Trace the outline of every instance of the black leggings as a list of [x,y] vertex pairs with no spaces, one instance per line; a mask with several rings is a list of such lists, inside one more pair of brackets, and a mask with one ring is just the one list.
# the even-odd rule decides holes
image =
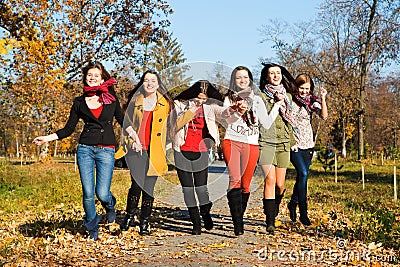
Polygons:
[[[208,152],[195,152],[185,151],[179,152],[175,151],[174,153],[175,163],[177,170],[178,177],[180,181],[184,195],[184,200],[187,207],[201,206],[210,203],[208,190],[207,186],[208,178]],[[197,204],[196,195],[198,199],[199,204]]]
[[154,200],[154,195],[153,197],[155,185],[158,177],[156,176],[147,176],[147,172],[149,167],[149,160],[148,151],[144,150],[140,153],[131,151],[126,157],[129,166],[131,171],[131,182],[132,182],[130,191],[134,194],[132,195],[139,197],[142,193],[142,200]]

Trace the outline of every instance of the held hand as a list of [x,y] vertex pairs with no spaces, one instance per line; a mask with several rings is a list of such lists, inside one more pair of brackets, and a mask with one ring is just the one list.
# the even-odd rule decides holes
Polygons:
[[275,104],[277,104],[281,106],[285,105],[284,104],[284,98],[280,99],[280,100],[275,102]]
[[133,139],[134,141],[132,145],[132,149],[137,152],[140,152],[142,150],[142,146],[139,138],[136,132],[135,132],[129,136],[129,137]]
[[298,152],[298,147],[299,146],[295,145],[291,147],[291,151],[296,152]]
[[284,100],[285,96],[285,95],[281,93],[277,93],[274,95],[275,99],[276,102],[280,102],[280,101]]
[[240,112],[238,113],[242,115],[247,111],[248,107],[246,102],[242,100],[238,101],[237,101],[236,105],[237,107],[237,111]]
[[206,99],[204,98],[196,98],[195,97],[194,102],[197,107],[199,107],[206,102]]

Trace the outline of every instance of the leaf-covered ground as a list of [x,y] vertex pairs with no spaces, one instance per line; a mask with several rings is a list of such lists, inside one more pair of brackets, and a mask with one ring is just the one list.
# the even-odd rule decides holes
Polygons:
[[[0,258],[0,262],[8,266],[128,266],[134,263],[150,266],[214,266],[218,264],[236,266],[273,266],[289,264],[299,266],[350,265],[357,266],[387,266],[396,264],[399,256],[396,251],[385,249],[379,244],[372,243],[366,244],[355,240],[339,239],[327,234],[336,223],[347,219],[320,213],[316,204],[310,213],[314,223],[312,227],[306,228],[299,223],[289,223],[286,206],[282,209],[277,223],[278,229],[274,236],[266,235],[259,191],[252,194],[249,208],[245,216],[245,234],[237,238],[233,234],[231,219],[227,210],[226,198],[219,199],[214,205],[212,212],[215,223],[215,229],[203,232],[199,237],[190,235],[191,226],[187,212],[173,207],[166,207],[160,203],[156,203],[152,224],[152,235],[144,237],[139,236],[136,226],[125,232],[120,232],[118,223],[100,225],[100,239],[96,242],[87,239],[86,234],[82,227],[82,214],[80,208],[66,207],[62,205],[41,215],[30,213],[9,215],[1,214],[1,228],[0,233],[2,254],[8,256]],[[117,222],[122,220],[123,214],[119,213]],[[7,250],[14,252],[7,255]]]
[[[323,178],[310,179],[310,217],[313,223],[312,227],[304,228],[299,222],[293,223],[289,221],[286,205],[290,195],[286,194],[278,217],[276,234],[272,236],[265,233],[264,216],[262,209],[262,188],[251,194],[249,205],[245,217],[245,234],[235,238],[226,196],[213,203],[212,214],[215,225],[213,230],[204,232],[198,236],[191,235],[191,225],[187,211],[156,201],[151,223],[152,227],[152,235],[143,237],[138,234],[138,225],[125,232],[121,232],[118,225],[122,220],[126,186],[122,186],[119,197],[117,221],[111,224],[101,223],[98,242],[88,240],[82,224],[83,212],[81,205],[75,201],[59,203],[52,208],[35,208],[35,206],[13,213],[0,208],[0,266],[132,266],[136,265],[153,266],[214,266],[218,265],[239,266],[398,266],[400,257],[399,251],[377,242],[362,242],[351,236],[351,229],[355,229],[353,220],[340,202],[350,198],[350,203],[359,203],[357,196],[361,194],[350,187],[348,192],[344,183],[337,195],[334,191],[326,190],[330,185],[323,189]],[[289,193],[294,182],[289,172],[287,184]],[[20,201],[22,206],[41,201]],[[113,183],[119,186],[124,183],[117,177]],[[375,222],[365,221],[365,225],[380,225]],[[394,222],[398,225],[399,217],[398,210]],[[365,209],[364,204],[357,204],[357,208]],[[343,229],[347,230],[347,234],[342,233]],[[75,191],[79,198],[80,192]],[[29,199],[27,195],[22,199]],[[17,191],[13,188],[7,190]]]

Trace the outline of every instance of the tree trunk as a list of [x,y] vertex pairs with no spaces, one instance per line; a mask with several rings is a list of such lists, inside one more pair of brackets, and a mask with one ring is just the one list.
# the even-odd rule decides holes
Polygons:
[[373,49],[371,44],[373,27],[374,23],[374,19],[376,14],[377,0],[374,0],[371,6],[371,9],[369,14],[368,27],[366,34],[365,42],[361,43],[361,47],[364,47],[364,50],[362,54],[361,60],[360,87],[360,99],[359,126],[358,124],[359,130],[359,154],[358,159],[360,160],[364,158],[364,119],[365,97],[365,91],[368,68],[370,64],[369,60],[371,49]]
[[57,152],[58,140],[55,140],[55,145],[53,157],[56,157],[57,156]]
[[344,119],[342,122],[343,135],[342,136],[342,148],[341,153],[342,151],[342,157],[345,158],[347,157],[346,145],[347,141],[346,137],[345,124]]

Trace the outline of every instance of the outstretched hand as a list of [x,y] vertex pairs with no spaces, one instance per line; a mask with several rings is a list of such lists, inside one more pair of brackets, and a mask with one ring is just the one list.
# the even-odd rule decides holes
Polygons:
[[32,143],[33,143],[39,146],[49,141],[47,140],[46,136],[38,136],[40,137],[36,137],[33,141]]

